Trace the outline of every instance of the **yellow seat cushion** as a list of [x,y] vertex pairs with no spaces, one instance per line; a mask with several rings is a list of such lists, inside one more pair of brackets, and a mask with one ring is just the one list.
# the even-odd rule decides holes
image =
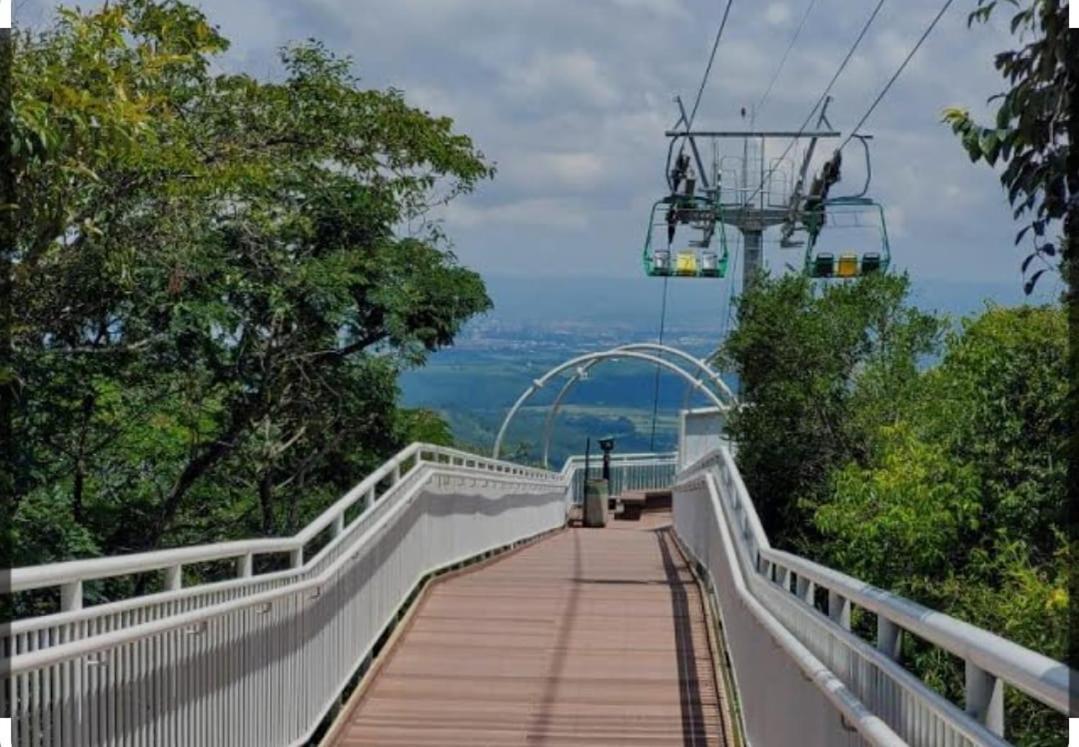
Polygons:
[[677,256],[676,265],[676,273],[679,275],[697,275],[697,259],[695,253],[691,252],[679,252]]
[[846,254],[841,254],[838,261],[836,272],[836,276],[848,278],[859,275],[859,268],[858,255],[851,253]]

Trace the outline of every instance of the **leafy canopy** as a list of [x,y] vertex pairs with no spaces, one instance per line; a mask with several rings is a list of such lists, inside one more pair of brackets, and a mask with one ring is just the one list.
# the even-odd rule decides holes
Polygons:
[[[229,45],[200,10],[176,0],[122,0],[93,11],[62,10],[49,28],[19,34],[15,68],[14,126],[18,196],[14,273],[15,351],[22,405],[14,428],[22,445],[17,473],[22,533],[19,565],[94,552],[112,553],[251,534],[291,531],[416,431],[446,438],[430,415],[398,412],[396,374],[452,341],[464,322],[491,305],[479,275],[459,265],[429,209],[472,190],[494,170],[451,121],[408,106],[401,92],[365,89],[350,64],[313,40],[281,50],[282,77],[268,82],[243,74],[212,74],[212,59]],[[54,511],[58,521],[33,536],[31,517]],[[41,556],[47,532],[58,538],[54,556]]]

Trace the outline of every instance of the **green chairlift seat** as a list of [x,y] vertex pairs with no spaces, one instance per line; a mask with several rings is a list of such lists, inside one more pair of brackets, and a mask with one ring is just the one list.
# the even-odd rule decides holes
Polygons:
[[[852,279],[870,274],[887,272],[891,261],[890,247],[883,207],[873,199],[862,197],[841,197],[824,201],[806,211],[801,218],[802,225],[807,234],[804,268],[805,275],[817,279]],[[834,253],[816,250],[821,231],[829,227],[836,228],[877,228],[879,235],[879,246],[874,246],[872,251],[841,253],[837,259]],[[851,220],[851,225],[844,225],[843,220]]]
[[[728,273],[729,252],[723,223],[721,219],[718,196],[707,193],[700,195],[671,195],[655,202],[650,212],[642,259],[645,273],[653,277],[722,278]],[[700,238],[691,240],[688,248],[667,248],[668,215],[673,209],[677,227],[700,231]],[[711,247],[718,233],[719,248]]]

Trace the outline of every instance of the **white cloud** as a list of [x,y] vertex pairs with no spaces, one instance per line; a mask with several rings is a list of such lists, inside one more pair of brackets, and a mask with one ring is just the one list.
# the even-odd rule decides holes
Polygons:
[[608,0],[611,4],[620,10],[642,12],[652,16],[665,18],[684,19],[691,17],[682,0]]
[[535,188],[548,188],[589,189],[598,186],[604,178],[604,165],[602,157],[596,153],[581,151],[564,153],[552,152],[525,153],[507,158],[500,165],[500,173],[503,178],[510,180],[516,185]]
[[477,206],[465,201],[457,201],[444,208],[444,217],[447,225],[464,228],[480,228],[495,226],[542,227],[561,231],[582,229],[588,225],[588,214],[579,201],[560,199],[539,198],[489,206]]
[[[665,129],[674,122],[673,95],[693,100],[724,4],[666,0],[320,0],[199,0],[199,4],[234,42],[225,66],[263,76],[274,70],[275,48],[289,40],[317,37],[338,52],[353,55],[365,85],[400,87],[413,104],[451,118],[500,168],[496,179],[446,210],[446,219],[461,254],[494,273],[528,273],[549,268],[555,250],[582,272],[636,275],[645,207],[664,189]],[[984,166],[970,164],[951,132],[939,122],[942,107],[961,104],[985,120],[986,98],[1003,87],[992,66],[993,53],[1014,45],[1003,19],[967,30],[966,12],[957,5],[944,19],[867,124],[875,135],[873,193],[888,206],[897,264],[932,278],[976,271],[980,279],[1013,280],[1016,254],[985,247],[1009,247],[1014,229],[995,174]],[[808,0],[734,4],[697,120],[700,128],[742,127],[738,109],[758,101]],[[800,126],[871,10],[831,0],[817,3],[756,125],[788,129]],[[940,0],[888,3],[833,92],[832,123],[844,131],[855,123],[938,9]],[[860,187],[860,155],[851,150],[844,165],[843,193]],[[26,0],[29,12],[53,7],[55,0]]]
[[602,70],[596,59],[582,49],[555,53],[544,51],[536,55],[525,64],[516,66],[506,71],[500,88],[508,100],[518,103],[543,101],[565,93],[575,97],[580,105],[597,104],[602,106],[614,103],[619,98],[613,82]]
[[770,3],[765,13],[765,18],[770,25],[785,25],[790,19],[792,14],[789,6],[786,3],[775,2]]

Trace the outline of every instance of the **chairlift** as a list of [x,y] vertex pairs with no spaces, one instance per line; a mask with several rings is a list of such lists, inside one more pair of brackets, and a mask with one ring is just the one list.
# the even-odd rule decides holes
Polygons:
[[[890,247],[883,207],[872,199],[864,197],[839,197],[820,202],[817,206],[808,207],[802,212],[801,221],[806,232],[804,274],[815,279],[851,279],[888,270],[891,260]],[[840,232],[859,233],[861,242],[867,240],[866,233],[873,235],[873,250],[839,252],[838,256],[833,252],[820,250],[819,241],[822,230],[840,236]]]
[[[718,194],[708,191],[704,194],[671,194],[654,203],[650,212],[643,253],[643,263],[646,275],[654,277],[720,278],[726,277],[729,255],[724,227],[720,217]],[[673,240],[683,225],[696,233],[685,248],[673,249]],[[718,247],[713,247],[718,228]]]
[[[807,196],[795,201],[780,240],[781,248],[805,247],[803,274],[814,279],[851,279],[888,270],[891,260],[890,246],[883,206],[867,196],[872,173],[867,136],[855,135],[865,151],[866,181],[859,194],[828,198],[828,191],[840,178],[841,151],[836,151],[815,181]],[[835,251],[824,251],[818,244],[823,231],[847,244],[855,233],[854,243],[863,245],[862,250],[840,251],[837,258]],[[795,232],[805,232],[805,240],[795,239]],[[873,243],[871,247],[864,246],[867,240]]]

